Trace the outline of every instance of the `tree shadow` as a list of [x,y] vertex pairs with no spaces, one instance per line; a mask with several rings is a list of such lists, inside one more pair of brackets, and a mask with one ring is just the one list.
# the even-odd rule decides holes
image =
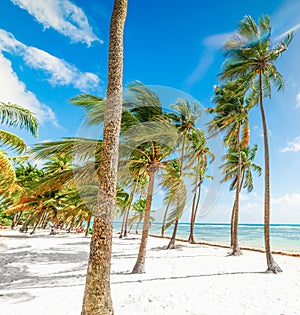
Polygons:
[[[148,282],[154,281],[169,280],[187,279],[192,278],[200,278],[218,276],[237,275],[259,274],[268,274],[264,271],[250,271],[248,272],[231,272],[217,273],[207,274],[193,275],[179,276],[163,277],[159,277],[148,279],[129,280],[127,281],[112,281],[111,284],[135,283]],[[124,273],[120,272],[117,274],[130,275],[132,274],[124,272],[122,272]]]

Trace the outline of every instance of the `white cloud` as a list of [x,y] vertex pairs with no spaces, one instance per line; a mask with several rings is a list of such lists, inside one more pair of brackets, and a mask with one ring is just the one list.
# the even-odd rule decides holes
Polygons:
[[300,92],[299,92],[296,97],[296,107],[299,108],[300,108]]
[[42,24],[45,29],[52,28],[65,36],[71,38],[72,42],[81,42],[86,43],[89,47],[93,41],[103,42],[93,33],[92,27],[91,29],[86,15],[81,9],[68,0],[11,0],[13,4],[18,6],[23,9],[27,10],[38,22]]
[[14,103],[29,109],[33,112],[41,123],[48,121],[52,122],[55,125],[57,125],[56,117],[53,111],[47,105],[40,103],[35,94],[27,90],[25,84],[19,80],[16,74],[13,70],[11,62],[7,59],[0,52],[0,74],[1,72],[0,81],[0,101]]
[[47,73],[50,77],[48,80],[50,84],[55,85],[72,85],[82,91],[86,92],[86,91],[95,89],[98,85],[100,81],[98,77],[94,74],[90,73],[83,73],[79,71],[76,67],[42,50],[38,49],[34,47],[28,47],[24,52],[23,58],[27,65],[35,69],[41,70]]
[[295,137],[293,140],[287,142],[287,146],[282,149],[281,148],[281,152],[290,152],[288,151],[296,152],[300,151],[300,136]]
[[271,199],[272,209],[271,214],[272,212],[272,222],[277,223],[300,223],[300,194],[296,193],[293,193],[289,194],[285,194],[282,196],[278,197],[274,197]]
[[83,73],[73,65],[70,64],[65,61],[54,56],[44,51],[34,47],[28,46],[16,40],[12,34],[0,29],[0,50],[15,54],[22,56],[26,64],[30,67],[35,69],[44,71],[49,76],[48,80],[51,85],[71,85],[83,92],[91,91],[97,88],[100,82],[100,80],[98,76],[92,73],[87,72]]
[[294,193],[290,194],[285,194],[282,196],[276,198],[272,198],[272,204],[285,207],[293,207],[300,208],[300,194]]

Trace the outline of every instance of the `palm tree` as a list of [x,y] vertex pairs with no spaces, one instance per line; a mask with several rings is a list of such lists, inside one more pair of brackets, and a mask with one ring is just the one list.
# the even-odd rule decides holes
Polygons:
[[252,90],[253,94],[258,94],[258,100],[262,122],[264,138],[265,182],[264,205],[264,233],[267,264],[267,272],[277,273],[282,271],[272,256],[270,242],[270,178],[269,155],[268,132],[266,118],[263,101],[263,97],[271,97],[271,85],[274,85],[278,91],[282,89],[284,84],[283,78],[275,66],[275,62],[288,47],[293,37],[293,33],[289,33],[283,40],[271,47],[271,26],[269,16],[263,15],[256,24],[251,16],[246,16],[240,21],[237,34],[226,41],[224,45],[225,51],[227,58],[223,66],[223,71],[221,74],[221,79],[229,79],[242,78]]
[[214,158],[214,154],[212,153],[207,145],[205,133],[201,129],[197,129],[193,131],[191,139],[193,151],[192,156],[190,160],[185,167],[185,168],[190,170],[190,173],[187,174],[188,177],[193,177],[194,179],[193,183],[194,187],[193,192],[194,192],[192,204],[190,224],[190,234],[188,239],[191,244],[195,243],[194,234],[194,227],[196,219],[197,213],[199,207],[202,184],[205,178],[212,179],[211,176],[206,175],[208,168],[208,159],[210,156],[210,162],[213,162]]
[[138,234],[138,229],[141,222],[143,220],[145,208],[146,206],[146,199],[139,199],[132,204],[133,215],[129,220],[130,224],[132,224],[137,221],[138,221],[136,225],[136,234]]
[[122,90],[123,68],[123,40],[124,28],[127,12],[128,0],[115,0],[110,25],[109,57],[107,93],[104,120],[104,131],[101,164],[97,175],[100,182],[99,187],[97,212],[94,221],[89,260],[88,264],[85,289],[81,315],[113,314],[113,309],[110,288],[110,267],[112,239],[112,225],[115,206],[117,180],[118,148],[121,118],[122,114]]
[[162,176],[162,181],[161,185],[167,192],[165,199],[166,205],[165,213],[164,213],[161,231],[161,235],[164,236],[164,233],[167,226],[166,223],[169,210],[177,190],[177,187],[178,181],[181,181],[180,174],[180,161],[177,159],[173,159],[167,164],[165,168],[165,172]]
[[[167,115],[171,121],[179,131],[182,137],[181,142],[180,173],[180,177],[184,176],[183,175],[184,161],[184,157],[187,149],[187,145],[186,141],[192,132],[195,128],[197,121],[201,116],[202,114],[200,106],[197,102],[193,102],[191,105],[187,100],[179,99],[176,104],[171,107],[176,111]],[[169,243],[167,247],[169,249],[175,249],[175,241],[179,220],[182,214],[181,211],[176,217],[172,236]]]
[[171,149],[164,145],[160,146],[157,142],[153,142],[147,143],[137,147],[132,154],[132,158],[127,162],[132,165],[130,166],[135,168],[139,168],[140,172],[145,171],[149,179],[148,184],[146,202],[145,206],[143,228],[141,241],[138,255],[137,260],[133,269],[131,273],[141,273],[145,272],[145,266],[146,250],[149,231],[150,225],[150,216],[155,177],[156,174],[159,169],[163,168],[166,163],[165,158],[171,153]]
[[[259,146],[255,145],[251,148],[248,146],[242,148],[240,154],[241,152],[241,175],[240,186],[239,190],[241,191],[242,188],[247,189],[248,193],[252,191],[254,187],[253,182],[252,170],[258,174],[260,177],[263,169],[258,165],[253,162],[257,151],[258,147]],[[238,153],[232,147],[224,157],[226,161],[222,166],[222,172],[224,175],[222,182],[226,182],[232,180],[230,187],[230,191],[236,189],[237,181],[238,159]],[[231,219],[231,247],[233,243],[233,230],[235,213],[233,208]]]
[[[0,123],[9,127],[18,127],[22,129],[29,131],[34,137],[37,137],[38,131],[38,121],[34,116],[29,110],[14,104],[6,104],[0,101]],[[19,137],[14,134],[4,130],[0,129],[0,145],[12,150],[16,151],[17,153],[21,153],[25,151],[26,145],[24,141]],[[8,186],[14,182],[14,176],[12,172],[13,168],[12,168],[11,163],[7,158],[5,151],[1,150],[0,158],[0,162],[2,173],[0,177],[2,184],[2,186],[0,182],[0,193],[5,191]]]
[[208,112],[215,115],[213,119],[208,124],[210,132],[226,131],[224,139],[224,144],[237,150],[238,160],[237,175],[236,180],[237,182],[235,195],[235,199],[233,207],[234,224],[232,229],[233,231],[233,246],[231,255],[237,256],[242,254],[241,253],[238,242],[238,229],[240,184],[241,176],[241,148],[248,144],[249,140],[249,132],[248,115],[249,109],[253,106],[253,102],[250,97],[245,100],[246,87],[241,80],[229,81],[221,87],[215,86],[215,94],[213,100],[216,104],[216,108],[207,108]]

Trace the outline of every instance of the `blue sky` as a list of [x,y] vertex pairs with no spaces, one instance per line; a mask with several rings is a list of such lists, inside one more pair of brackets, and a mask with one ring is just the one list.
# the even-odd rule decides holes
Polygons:
[[[162,0],[145,1],[129,0],[129,6],[125,32],[124,85],[136,79],[147,85],[163,86],[183,91],[199,101],[205,107],[213,106],[210,101],[214,85],[218,83],[217,75],[224,60],[220,47],[226,36],[234,32],[238,22],[245,15],[252,15],[255,20],[264,13],[271,15],[272,31],[272,38],[277,39],[290,29],[295,29],[295,37],[289,49],[280,59],[277,64],[279,70],[284,76],[286,81],[284,93],[274,91],[272,100],[266,102],[267,119],[269,128],[271,160],[272,223],[300,223],[300,64],[299,60],[300,38],[298,29],[300,25],[300,3],[294,0],[250,1],[227,1],[217,0],[212,3],[195,0],[184,1],[176,0]],[[53,140],[77,134],[83,119],[83,111],[67,103],[69,98],[81,93],[90,93],[104,97],[107,80],[107,60],[109,23],[113,0],[48,0],[2,0],[0,14],[0,100],[19,104],[30,109],[37,114],[41,124],[39,137],[36,141],[23,132],[17,133],[25,138],[29,145],[38,141]],[[253,194],[242,193],[241,209],[241,223],[261,223],[263,216],[263,178],[255,178],[255,190]],[[223,185],[219,198],[208,214],[198,219],[203,222],[228,222],[233,199],[233,193],[228,192],[228,187]],[[259,145],[256,163],[263,165],[262,154],[262,131],[258,108],[251,113],[251,142]],[[213,190],[208,185],[203,191]]]

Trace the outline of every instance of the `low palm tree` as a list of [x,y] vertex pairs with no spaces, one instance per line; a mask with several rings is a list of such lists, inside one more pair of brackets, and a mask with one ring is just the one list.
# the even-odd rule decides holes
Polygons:
[[[254,187],[253,180],[252,169],[260,177],[263,169],[258,165],[254,163],[254,161],[258,147],[259,146],[255,145],[251,148],[250,146],[243,147],[241,150],[241,175],[240,186],[239,190],[241,191],[242,188],[246,189],[248,193],[252,191]],[[222,166],[222,173],[225,175],[221,182],[226,182],[231,180],[230,191],[236,189],[237,181],[238,155],[238,153],[232,147],[224,157],[226,162]],[[233,243],[233,230],[235,214],[233,207],[231,218],[231,247]]]
[[208,168],[208,164],[214,161],[214,155],[212,151],[208,147],[205,134],[202,130],[196,129],[192,134],[191,140],[193,151],[192,156],[190,160],[185,167],[190,172],[187,172],[187,176],[194,179],[192,184],[194,185],[193,193],[194,193],[193,197],[191,213],[189,242],[191,243],[195,243],[194,234],[194,227],[199,206],[200,202],[201,190],[204,179],[212,179],[212,177],[206,174]]

